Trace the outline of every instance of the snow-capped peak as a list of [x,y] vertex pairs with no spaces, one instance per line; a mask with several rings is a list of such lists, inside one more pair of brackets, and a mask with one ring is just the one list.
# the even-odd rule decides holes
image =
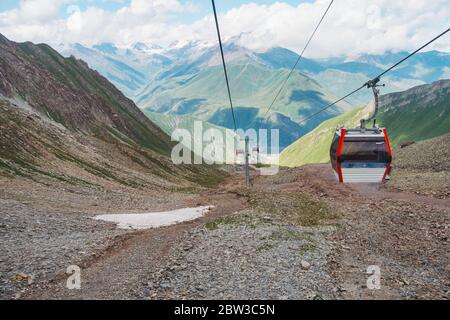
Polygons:
[[147,51],[149,48],[145,43],[141,42],[137,42],[135,43],[130,47],[133,49],[139,51]]
[[116,53],[116,52],[118,49],[115,44],[111,43],[101,43],[99,44],[93,45],[92,48],[96,49],[105,53],[112,54]]
[[146,52],[154,50],[161,50],[162,48],[162,47],[156,44],[146,44],[142,42],[135,42],[131,47],[132,50],[140,51],[142,52]]

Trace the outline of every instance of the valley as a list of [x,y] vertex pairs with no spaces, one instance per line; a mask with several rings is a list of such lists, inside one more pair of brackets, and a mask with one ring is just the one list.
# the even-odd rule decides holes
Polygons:
[[11,280],[25,279],[25,284],[33,283],[32,278],[51,278],[54,271],[76,255],[92,257],[94,251],[108,246],[109,241],[124,234],[100,226],[106,224],[93,220],[89,213],[115,211],[121,208],[125,211],[159,207],[163,209],[168,197],[181,201],[189,199],[191,193],[213,186],[227,174],[211,166],[195,166],[174,165],[169,157],[173,144],[168,136],[148,119],[134,104],[97,72],[90,70],[83,61],[72,58],[64,58],[48,46],[29,43],[16,43],[0,36],[0,153],[1,243],[2,260],[0,264],[2,289],[1,298],[15,298],[16,290],[11,291]]
[[[277,175],[263,176],[252,166],[252,188],[245,188],[243,167],[235,164],[207,165],[175,165],[169,156],[175,143],[169,135],[176,128],[192,131],[192,122],[200,119],[205,127],[228,132],[231,125],[216,49],[203,43],[177,44],[168,52],[158,46],[136,45],[129,51],[108,44],[98,45],[83,53],[98,69],[73,56],[65,57],[46,44],[16,43],[0,35],[0,299],[395,299],[450,299],[449,233],[450,229],[448,98],[449,80],[439,80],[449,55],[436,52],[424,53],[436,69],[427,76],[410,78],[418,64],[408,65],[393,75],[409,83],[421,84],[410,89],[381,96],[379,123],[388,126],[393,142],[393,169],[390,182],[380,185],[369,184],[345,185],[337,182],[328,163],[329,141],[337,124],[357,125],[359,119],[369,113],[371,106],[363,107],[364,94],[342,104],[303,126],[297,122],[337,97],[350,81],[371,76],[361,71],[374,72],[398,56],[390,53],[383,56],[362,56],[357,64],[335,59],[321,63],[303,58],[300,66],[305,72],[297,72],[267,119],[263,118],[265,104],[288,71],[286,67],[297,55],[283,48],[252,52],[231,42],[227,44],[228,55],[236,57],[230,62],[230,74],[235,78],[236,109],[241,128],[254,122],[260,127],[282,129],[281,169]],[[156,228],[143,229],[119,228],[116,223],[99,220],[97,216],[159,213],[198,207],[211,208],[198,218]],[[81,267],[80,289],[67,288],[67,267]],[[320,83],[350,70],[358,71],[344,77],[334,93]],[[375,269],[380,271],[380,288],[374,288],[367,284]],[[77,46],[70,50],[85,50]]]
[[[245,129],[252,128],[280,129],[280,148],[284,149],[326,120],[356,108],[360,108],[368,104],[374,96],[370,90],[362,90],[334,107],[305,122],[298,122],[375,76],[407,53],[403,52],[388,52],[382,55],[362,55],[351,60],[343,57],[315,60],[302,57],[285,89],[266,116],[267,109],[298,55],[289,49],[277,47],[260,50],[250,50],[239,44],[242,35],[228,39],[224,44],[225,57],[229,68],[232,95],[236,105],[238,127]],[[65,56],[73,55],[86,61],[90,67],[103,74],[143,110],[170,116],[193,116],[206,122],[229,129],[233,127],[224,80],[216,43],[202,41],[177,42],[165,47],[152,44],[138,43],[128,47],[118,47],[111,43],[86,47],[78,43],[56,48]],[[448,77],[449,54],[437,51],[421,52],[385,78],[386,85],[381,94],[401,91]]]

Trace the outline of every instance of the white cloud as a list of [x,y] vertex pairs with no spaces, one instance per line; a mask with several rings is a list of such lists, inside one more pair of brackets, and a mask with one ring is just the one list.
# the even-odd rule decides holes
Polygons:
[[420,63],[415,66],[415,70],[412,74],[413,77],[415,77],[419,78],[427,75],[433,72],[433,69],[431,68],[427,68],[422,64]]
[[443,71],[442,78],[446,79],[450,79],[450,67],[444,67]]
[[178,1],[174,0],[155,0],[151,1],[145,0],[132,0],[130,6],[122,10],[122,11],[137,15],[145,15],[158,13],[162,13],[171,11],[174,12],[178,11],[179,12],[183,10],[183,6]]
[[[437,0],[433,1],[421,0],[379,0],[375,1],[365,0],[342,0],[335,1],[309,48],[306,55],[316,57],[324,57],[340,55],[354,56],[363,53],[382,53],[388,50],[413,50],[450,26],[450,6],[448,0]],[[329,2],[328,0],[317,0],[314,4],[304,3],[295,7],[280,3],[266,6],[252,4],[244,5],[221,16],[221,24],[223,32],[226,36],[231,36],[236,34],[240,31],[246,32],[242,42],[256,49],[267,46],[280,45],[300,52]],[[435,48],[448,51],[450,47],[449,34],[446,41],[444,37]],[[211,22],[211,18],[203,20],[203,25],[199,30],[205,29]]]
[[41,20],[48,19],[53,17],[57,15],[60,7],[63,1],[55,0],[22,0],[19,8],[21,15],[22,19]]
[[[120,44],[127,44],[137,41],[165,44],[178,40],[201,40],[216,41],[216,37],[213,18],[211,14],[190,24],[186,24],[176,21],[176,15],[187,14],[197,8],[191,3],[182,3],[176,0],[132,0],[130,4],[112,12],[93,6],[82,11],[73,9],[65,20],[57,17],[57,13],[63,3],[76,2],[68,0],[22,0],[20,7],[0,14],[0,32],[17,41],[29,40],[54,44],[62,42],[79,42],[89,44],[108,41]],[[341,55],[354,56],[364,53],[382,53],[388,50],[412,50],[450,26],[450,9],[449,0],[375,0],[336,0],[306,53],[308,57],[325,57]],[[288,47],[298,52],[302,49],[309,36],[330,0],[317,0],[313,3],[304,3],[294,6],[281,2],[265,5],[249,3],[219,15],[222,33],[225,39],[243,33],[240,40],[243,45],[256,49],[278,46]],[[432,47],[439,50],[450,51],[450,43],[448,35]]]
[[21,0],[17,9],[11,10],[5,13],[0,14],[0,22],[8,24],[22,24],[24,21],[29,23],[38,21],[43,22],[48,19],[56,17],[60,8],[63,3],[63,0]]

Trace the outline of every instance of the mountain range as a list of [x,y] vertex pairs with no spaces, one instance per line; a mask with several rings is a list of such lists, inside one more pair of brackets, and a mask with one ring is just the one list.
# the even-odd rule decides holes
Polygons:
[[[380,55],[365,55],[351,59],[343,57],[316,60],[305,58],[300,59],[297,68],[271,109],[267,109],[290,69],[299,57],[294,51],[279,47],[255,51],[239,45],[239,36],[224,43],[224,47],[238,127],[246,129],[251,127],[280,129],[281,148],[284,148],[319,125],[323,121],[368,103],[373,96],[370,90],[363,90],[316,117],[304,122],[304,118],[382,72],[386,68],[408,54],[407,52],[390,52]],[[62,45],[55,48],[66,56],[72,55],[82,59],[106,77],[137,104],[141,109],[168,115],[189,115],[218,126],[233,128],[221,62],[217,44],[195,41],[174,43],[164,48],[154,44],[136,43],[127,47],[120,47],[107,43],[86,47],[80,44]],[[402,91],[415,86],[450,77],[450,54],[436,51],[430,51],[417,54],[382,79],[385,84],[384,93]]]

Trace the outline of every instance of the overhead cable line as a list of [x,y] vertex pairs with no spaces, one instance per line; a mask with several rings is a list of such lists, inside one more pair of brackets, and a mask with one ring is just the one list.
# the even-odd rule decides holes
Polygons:
[[318,29],[325,17],[334,1],[335,0],[331,0],[331,1],[326,9],[323,14],[320,20],[312,33],[303,49],[297,59],[294,65],[291,69],[278,91],[267,110],[264,115],[264,119],[265,118],[273,106],[276,101],[283,90],[286,84],[290,78],[292,74],[296,68],[304,53],[308,47],[311,41],[315,35]]
[[376,77],[374,78],[380,78],[387,73],[396,67],[400,64],[414,55],[444,35],[448,32],[450,31],[450,28],[449,28],[419,48],[389,68]]
[[396,67],[414,55],[432,43],[450,31],[450,28],[449,28],[413,52],[399,61],[389,68],[384,71],[376,77],[374,79],[370,80],[365,83],[360,87],[354,90],[343,97],[324,107],[317,112],[299,121],[298,123],[301,124],[305,122],[340,102],[365,87],[369,87],[369,83],[378,82],[382,76],[389,72]]
[[353,91],[349,93],[343,97],[324,107],[315,113],[306,118],[303,119],[298,122],[298,124],[301,124],[314,117],[322,112],[327,109],[346,99],[347,98],[360,90],[365,87],[366,87],[367,84],[365,84],[361,86]]
[[214,0],[211,0],[213,9],[216,27],[218,38],[220,49],[222,61],[224,72],[226,83],[229,100],[232,116],[234,127],[235,132],[237,128],[235,115],[233,107],[232,98],[230,88],[227,71],[222,43],[220,32],[217,15],[215,4]]

